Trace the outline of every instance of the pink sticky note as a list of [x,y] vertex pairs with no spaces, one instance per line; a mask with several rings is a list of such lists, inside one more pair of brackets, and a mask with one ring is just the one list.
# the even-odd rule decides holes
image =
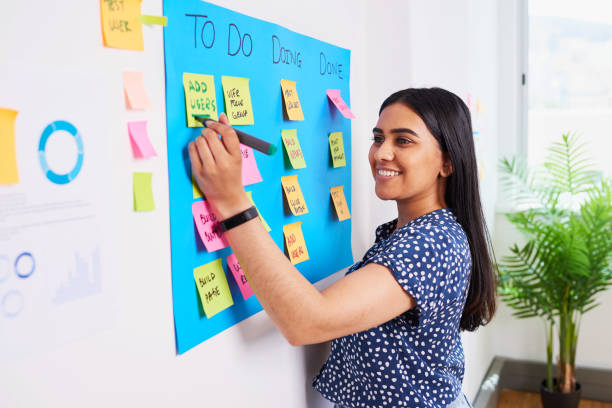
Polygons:
[[252,148],[241,144],[240,146],[242,155],[242,182],[244,186],[260,182],[262,181],[262,178],[257,166],[257,165]]
[[208,252],[212,252],[227,247],[228,243],[219,228],[219,222],[209,205],[207,201],[197,201],[192,204],[192,211],[195,223],[200,237]]
[[135,122],[128,122],[128,129],[134,158],[145,158],[157,156],[157,154],[149,139],[146,126],[147,122],[145,121],[137,121]]
[[327,95],[338,109],[342,113],[344,117],[351,119],[356,118],[352,112],[348,106],[344,101],[340,95],[340,90],[334,89],[327,89]]
[[124,72],[123,75],[124,90],[127,108],[131,110],[144,110],[152,107],[144,87],[143,78],[143,72]]
[[236,256],[232,252],[227,258],[227,263],[228,267],[231,271],[239,287],[243,297],[245,300],[252,296],[253,292],[249,285],[247,280],[241,267],[237,260]]

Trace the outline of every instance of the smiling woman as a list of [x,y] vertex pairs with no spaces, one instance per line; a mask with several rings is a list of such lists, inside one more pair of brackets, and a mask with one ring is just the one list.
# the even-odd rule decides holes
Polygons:
[[[404,90],[390,96],[382,105],[369,155],[377,197],[397,202],[398,218],[377,228],[375,242],[362,259],[350,268],[346,276],[322,291],[310,284],[289,261],[268,234],[258,217],[247,218],[225,231],[225,236],[244,270],[253,291],[272,320],[291,344],[300,345],[333,340],[330,355],[313,384],[322,395],[340,407],[470,407],[461,391],[464,369],[464,357],[459,330],[473,330],[489,321],[495,310],[495,282],[480,202],[473,141],[468,108],[456,95],[438,88]],[[241,155],[236,132],[228,125],[227,116],[220,114],[220,123],[210,122],[189,148],[194,178],[221,220],[239,217],[252,206],[241,184]]]

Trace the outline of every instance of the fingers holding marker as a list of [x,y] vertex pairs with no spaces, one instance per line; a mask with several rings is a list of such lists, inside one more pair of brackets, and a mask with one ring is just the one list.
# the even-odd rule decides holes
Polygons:
[[227,151],[232,155],[236,155],[240,154],[240,143],[237,135],[235,130],[230,126],[227,118],[223,112],[220,116],[220,122],[210,121],[206,121],[206,126],[221,135],[221,139]]
[[202,130],[202,137],[205,139],[217,165],[221,165],[225,160],[226,162],[228,154],[224,146],[218,137],[217,132],[212,129],[206,128]]

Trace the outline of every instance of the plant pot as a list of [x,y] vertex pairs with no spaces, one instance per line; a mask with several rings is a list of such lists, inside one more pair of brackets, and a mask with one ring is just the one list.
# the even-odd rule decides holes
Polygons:
[[[576,382],[576,391],[568,393],[554,392],[549,390],[546,386],[546,380],[543,380],[540,387],[540,392],[543,408],[577,408],[580,400],[581,392],[581,385]],[[554,384],[557,385],[557,380],[554,378]]]

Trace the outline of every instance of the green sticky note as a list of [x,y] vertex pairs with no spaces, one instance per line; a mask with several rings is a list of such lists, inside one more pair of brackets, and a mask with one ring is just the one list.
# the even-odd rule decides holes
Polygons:
[[133,172],[133,184],[134,206],[134,211],[151,211],[155,209],[155,207],[152,189],[152,173]]
[[222,76],[222,85],[223,89],[226,113],[229,121],[231,125],[250,125],[254,124],[253,112],[249,87],[249,79],[240,77]]
[[189,73],[183,73],[183,79],[186,107],[187,123],[188,127],[203,127],[202,123],[193,118],[193,115],[208,115],[211,119],[218,120],[216,101],[214,79],[213,75],[205,75]]
[[223,267],[221,258],[198,267],[194,269],[194,277],[201,303],[207,318],[210,318],[221,311],[226,309],[234,304]]
[[344,149],[343,142],[342,132],[333,132],[329,134],[329,144],[333,162],[333,168],[346,166],[346,162]]
[[167,26],[167,17],[165,16],[156,16],[144,15],[140,15],[138,18],[139,20],[142,24]]
[[284,130],[281,130],[281,135],[285,149],[290,161],[293,168],[296,169],[306,168],[306,163],[300,145],[298,138],[296,129],[288,129]]
[[270,226],[267,223],[259,211],[252,197],[252,192],[248,191],[250,192],[247,192],[247,195],[250,201],[256,208],[258,210],[259,218],[264,226],[267,232],[270,232],[271,230]]

